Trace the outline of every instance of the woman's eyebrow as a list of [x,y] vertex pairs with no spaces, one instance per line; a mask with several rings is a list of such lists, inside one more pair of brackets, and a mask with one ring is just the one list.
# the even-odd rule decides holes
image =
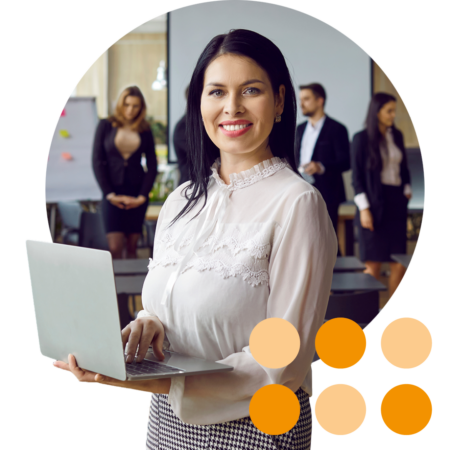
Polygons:
[[[250,84],[256,83],[260,83],[265,84],[264,82],[258,79],[250,79],[241,84],[241,86],[244,86]],[[206,85],[205,87],[209,86],[224,87],[226,86],[222,84],[217,82],[211,82],[207,84]]]
[[264,82],[258,79],[251,79],[241,84],[243,86],[250,84],[256,83],[260,83],[265,84]]

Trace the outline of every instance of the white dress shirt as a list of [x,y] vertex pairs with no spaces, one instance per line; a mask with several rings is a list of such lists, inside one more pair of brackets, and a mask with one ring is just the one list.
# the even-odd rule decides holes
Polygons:
[[[167,226],[188,201],[181,193],[188,183],[180,186],[169,196],[160,213],[155,237],[154,258],[150,263],[142,294],[144,309],[138,316],[157,316],[163,324],[170,349],[184,354],[224,363],[235,368],[230,372],[172,378],[168,400],[177,416],[186,423],[204,425],[234,420],[249,416],[249,404],[254,393],[263,386],[274,383],[283,384],[295,392],[300,386],[312,396],[312,378],[311,365],[315,350],[315,336],[323,321],[327,306],[337,250],[336,235],[321,194],[292,171],[285,160],[273,158],[242,172],[230,175],[230,184],[226,185],[218,175],[219,163],[214,164],[208,187],[207,203],[201,213],[195,218],[203,202],[199,202],[189,213],[171,227]],[[261,321],[270,317],[284,318],[297,328],[301,341],[300,352],[292,363],[280,369],[270,369],[262,366],[253,358],[249,348],[249,337],[254,327]]]
[[[388,127],[386,134],[385,142],[380,144],[380,151],[382,159],[381,183],[385,185],[400,186],[402,183],[400,172],[400,165],[403,158],[402,152],[397,146],[394,141],[392,129]],[[370,207],[370,203],[365,192],[363,192],[354,196],[354,201],[360,211]],[[404,187],[404,195],[408,195],[412,194],[411,186],[407,183]]]
[[[322,118],[317,121],[315,125],[312,125],[309,119],[302,137],[300,155],[300,167],[304,166],[311,162],[314,150],[316,143],[321,131],[326,118],[325,114]],[[319,162],[321,169],[320,174],[324,174],[325,170],[324,166]]]

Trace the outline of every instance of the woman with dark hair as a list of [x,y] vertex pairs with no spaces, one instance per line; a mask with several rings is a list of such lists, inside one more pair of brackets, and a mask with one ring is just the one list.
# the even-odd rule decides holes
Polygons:
[[[102,212],[109,248],[114,259],[121,259],[126,244],[127,258],[136,258],[137,242],[142,231],[142,227],[148,204],[148,197],[157,174],[157,163],[153,136],[146,118],[146,104],[142,93],[138,87],[132,86],[125,89],[120,95],[114,114],[108,118],[100,121],[95,135],[92,158],[94,173],[103,193]],[[141,163],[143,153],[146,159],[147,172],[145,173]]]
[[[212,39],[199,58],[190,83],[187,112],[188,155],[192,180],[178,187],[169,197],[163,207],[157,225],[154,258],[151,262],[142,293],[144,308],[137,319],[122,331],[123,340],[128,343],[128,362],[132,361],[139,343],[137,361],[142,361],[150,343],[161,359],[163,348],[233,366],[234,371],[141,382],[121,382],[81,371],[71,355],[69,367],[58,361],[58,367],[69,369],[81,380],[94,381],[153,392],[147,440],[147,448],[186,449],[212,448],[305,450],[310,448],[312,379],[311,366],[315,351],[315,338],[325,316],[337,250],[336,236],[324,202],[319,192],[299,176],[294,160],[294,140],[296,120],[296,99],[289,72],[280,50],[267,38],[249,30],[235,30]],[[249,418],[249,407],[253,394],[268,384],[282,384],[294,392],[301,406],[300,417],[291,430],[284,434],[274,436],[260,432]],[[298,329],[301,344],[299,353],[291,363],[281,368],[267,368],[256,361],[249,348],[250,334],[256,325],[267,318],[283,318]]]
[[355,190],[355,202],[360,212],[356,216],[360,249],[360,259],[366,263],[366,271],[379,280],[382,262],[389,262],[390,267],[389,290],[390,296],[395,292],[405,272],[404,267],[390,258],[395,253],[406,254],[407,205],[412,193],[410,183],[410,176],[402,133],[394,125],[396,110],[396,97],[386,93],[375,93],[370,103],[366,120],[366,128],[354,136],[351,147],[353,186]]

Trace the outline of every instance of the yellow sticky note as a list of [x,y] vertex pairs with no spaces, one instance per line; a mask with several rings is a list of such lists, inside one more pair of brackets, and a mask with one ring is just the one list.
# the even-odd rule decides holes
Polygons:
[[70,137],[70,135],[68,131],[66,130],[60,130],[59,133],[61,137],[66,138]]

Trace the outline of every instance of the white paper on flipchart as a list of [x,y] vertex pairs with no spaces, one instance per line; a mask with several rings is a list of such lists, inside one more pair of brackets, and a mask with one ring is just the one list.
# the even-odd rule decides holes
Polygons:
[[[91,161],[94,136],[98,121],[95,97],[70,97],[64,109],[65,114],[61,116],[55,129],[49,154],[46,177],[46,203],[53,203],[64,201],[96,201],[101,200],[102,194],[94,175]],[[69,153],[73,159],[67,160],[63,158],[62,153]],[[61,130],[66,130],[69,134],[68,138],[60,135]]]

